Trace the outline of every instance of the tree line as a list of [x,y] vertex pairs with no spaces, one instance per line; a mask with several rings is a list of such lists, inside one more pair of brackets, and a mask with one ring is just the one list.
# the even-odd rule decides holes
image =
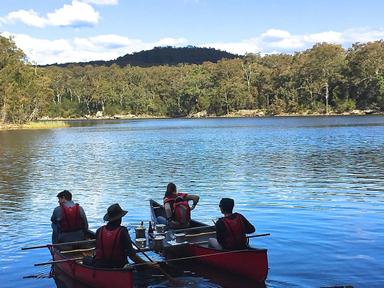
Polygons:
[[105,115],[127,114],[175,117],[185,117],[204,111],[209,115],[219,116],[245,109],[257,109],[269,115],[275,115],[283,113],[313,113],[346,112],[356,109],[378,111],[384,111],[384,44],[383,40],[367,43],[356,43],[346,50],[339,45],[324,43],[317,43],[310,49],[292,54],[278,54],[262,56],[258,54],[248,54],[243,57],[234,59],[223,59],[215,63],[166,65],[146,67],[129,66],[121,67],[117,65],[107,66],[78,65],[37,67],[28,62],[25,55],[15,44],[12,39],[0,37],[0,120],[5,123],[25,123],[45,116],[69,118],[91,116],[101,111]]
[[150,50],[146,50],[125,55],[113,60],[104,61],[100,60],[86,62],[45,65],[48,66],[53,66],[66,67],[72,64],[76,64],[82,66],[92,65],[93,66],[109,66],[116,64],[121,67],[124,67],[128,65],[135,66],[146,67],[162,65],[176,65],[180,63],[195,64],[201,64],[208,61],[215,63],[224,58],[229,59],[239,58],[241,56],[212,48],[204,48],[191,46],[183,47],[178,47],[166,46],[164,47],[156,47]]

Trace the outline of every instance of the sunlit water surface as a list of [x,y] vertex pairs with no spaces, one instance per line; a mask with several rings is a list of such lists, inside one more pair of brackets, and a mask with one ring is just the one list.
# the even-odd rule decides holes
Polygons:
[[[33,267],[34,263],[49,261],[50,257],[46,249],[20,251],[21,247],[50,243],[50,216],[57,203],[56,193],[64,189],[72,191],[75,199],[84,207],[92,230],[100,226],[107,207],[116,202],[130,211],[123,221],[130,227],[150,218],[148,199],[161,200],[167,183],[173,180],[181,191],[200,195],[201,201],[193,213],[194,218],[209,224],[219,215],[218,203],[221,197],[233,197],[236,202],[235,210],[245,215],[256,227],[258,233],[272,233],[269,237],[252,238],[252,246],[268,248],[270,273],[266,282],[267,287],[323,287],[349,285],[356,287],[384,287],[384,116],[361,117],[282,117],[275,118],[143,120],[72,123],[73,128],[32,131],[0,131],[0,287],[55,287],[54,279],[23,279],[24,276],[48,273],[49,267]],[[191,275],[181,277],[188,287],[226,287],[226,284],[209,277],[198,277]],[[151,283],[151,287],[168,287],[164,280]]]

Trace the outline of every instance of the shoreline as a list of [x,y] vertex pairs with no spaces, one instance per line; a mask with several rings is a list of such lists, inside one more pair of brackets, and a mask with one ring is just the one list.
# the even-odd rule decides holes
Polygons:
[[257,110],[241,110],[239,111],[230,113],[222,116],[210,115],[201,112],[196,114],[185,117],[173,118],[163,116],[141,115],[134,115],[130,114],[126,115],[104,116],[98,117],[92,116],[77,118],[53,118],[45,117],[29,123],[23,124],[10,124],[0,123],[0,131],[17,130],[49,129],[56,128],[62,128],[71,127],[65,122],[76,121],[94,121],[117,120],[134,120],[157,119],[193,119],[226,118],[251,118],[282,117],[305,117],[328,116],[380,116],[384,115],[384,112],[380,112],[368,110],[354,110],[350,112],[338,113],[331,112],[327,114],[315,113],[284,113],[276,115],[266,115],[263,111]]

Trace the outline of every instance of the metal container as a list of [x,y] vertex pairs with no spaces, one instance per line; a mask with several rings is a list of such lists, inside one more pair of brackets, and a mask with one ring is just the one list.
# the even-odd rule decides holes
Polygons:
[[156,233],[162,234],[160,233],[165,233],[165,229],[166,225],[162,224],[156,224]]
[[182,243],[186,241],[186,234],[184,233],[175,233],[174,236],[175,234],[176,243]]
[[146,247],[146,238],[136,238],[136,240],[135,241],[137,246],[142,249]]
[[165,236],[159,236],[161,235],[157,236],[153,239],[153,245],[152,249],[156,252],[160,252],[162,251],[164,246],[164,242]]
[[146,230],[144,226],[137,226],[135,229],[136,239],[141,238],[145,238],[145,232]]

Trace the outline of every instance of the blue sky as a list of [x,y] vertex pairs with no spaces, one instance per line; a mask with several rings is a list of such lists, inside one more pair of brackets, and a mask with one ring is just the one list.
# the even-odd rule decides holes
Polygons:
[[374,0],[357,1],[353,0],[305,0],[299,1],[289,0],[130,0],[1,0],[0,13],[0,34],[7,37],[12,36],[17,45],[26,53],[31,62],[42,64],[114,59],[125,54],[151,49],[156,46],[181,46],[192,45],[202,47],[211,47],[238,54],[251,53],[290,53],[307,49],[319,42],[326,42],[339,44],[348,49],[352,43],[380,40],[384,38],[384,22],[382,14],[384,10],[384,1]]

